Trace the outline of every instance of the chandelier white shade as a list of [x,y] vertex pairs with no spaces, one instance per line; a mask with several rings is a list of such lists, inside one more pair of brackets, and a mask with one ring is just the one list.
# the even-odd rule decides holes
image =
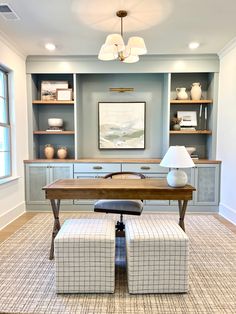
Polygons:
[[105,61],[113,60],[117,58],[118,57],[118,53],[114,46],[105,46],[105,44],[101,47],[98,57],[99,59]]
[[121,18],[121,34],[112,34],[108,35],[105,42],[102,46],[99,53],[98,58],[103,61],[114,60],[118,58],[121,61],[127,63],[133,63],[139,61],[139,56],[147,53],[146,45],[142,37],[135,36],[129,38],[127,46],[125,44],[123,38],[123,17],[127,17],[127,11],[121,10],[116,12],[116,15]]
[[181,170],[178,169],[181,168],[190,168],[195,166],[190,156],[185,147],[186,146],[170,146],[167,152],[161,161],[160,166],[171,168],[175,168],[169,172],[167,176],[167,181],[170,186],[175,187],[182,187],[186,185],[188,180],[187,176],[185,172]]
[[142,55],[147,53],[147,50],[143,38],[139,37],[130,37],[128,41],[128,46],[131,50],[131,54],[134,55]]

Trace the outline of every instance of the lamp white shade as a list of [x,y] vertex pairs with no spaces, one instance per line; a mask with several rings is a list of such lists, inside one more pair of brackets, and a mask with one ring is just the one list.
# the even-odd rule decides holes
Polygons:
[[139,61],[139,56],[135,55],[130,55],[124,59],[123,62],[126,63],[134,63]]
[[120,34],[112,34],[108,35],[105,42],[105,46],[113,46],[113,45],[117,47],[117,49],[119,52],[124,50],[125,49],[125,45],[122,37]]
[[170,146],[164,157],[161,161],[160,165],[164,167],[173,168],[190,168],[195,166],[190,156],[185,147],[186,146]]
[[144,41],[142,37],[137,37],[137,36],[135,37],[130,37],[128,41],[128,46],[129,46],[131,50],[131,54],[134,55],[139,55],[146,54],[147,52],[146,46]]
[[114,46],[105,46],[105,44],[103,44],[101,48],[99,53],[98,58],[99,59],[103,61],[115,60],[118,56],[118,54],[116,50],[116,47]]

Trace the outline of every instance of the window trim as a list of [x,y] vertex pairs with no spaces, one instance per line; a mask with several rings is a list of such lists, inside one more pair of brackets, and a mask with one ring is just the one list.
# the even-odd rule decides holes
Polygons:
[[7,123],[0,122],[0,126],[4,128],[8,128],[9,130],[9,151],[1,151],[4,152],[9,152],[9,167],[10,169],[9,174],[8,174],[4,176],[0,176],[0,181],[5,180],[12,177],[12,136],[11,127],[10,110],[9,91],[9,72],[1,66],[0,67],[0,71],[4,74],[5,86],[5,93],[6,97],[4,97],[0,96],[3,99],[5,99],[7,107]]

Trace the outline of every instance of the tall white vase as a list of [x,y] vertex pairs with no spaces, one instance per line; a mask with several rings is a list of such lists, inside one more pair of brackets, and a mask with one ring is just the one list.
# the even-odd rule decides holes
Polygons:
[[197,83],[192,83],[192,87],[190,92],[191,96],[191,99],[194,100],[200,100],[201,98],[202,93],[201,86],[199,82],[195,82]]

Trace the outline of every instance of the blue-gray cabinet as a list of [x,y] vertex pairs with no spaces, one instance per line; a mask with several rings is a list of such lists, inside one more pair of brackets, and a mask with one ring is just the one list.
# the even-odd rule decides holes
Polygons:
[[[46,204],[50,203],[45,199],[45,193],[42,189],[42,187],[58,179],[73,178],[73,164],[67,163],[29,163],[25,165],[26,194],[26,204],[32,205],[35,204]],[[73,202],[69,200],[62,202],[70,204]]]
[[[158,163],[128,163],[122,162],[90,163],[82,162],[82,163],[54,162],[49,163],[38,162],[26,163],[25,167],[26,173],[26,205],[30,209],[50,209],[49,202],[45,200],[45,194],[42,187],[57,179],[70,178],[76,178],[80,179],[91,178],[97,178],[102,177],[108,173],[119,171],[130,171],[141,172],[148,178],[165,178],[170,169],[161,167]],[[196,188],[194,195],[193,200],[188,203],[191,210],[196,212],[201,211],[216,211],[219,203],[220,177],[220,163],[209,163],[202,164],[198,162],[194,168],[184,169],[188,176],[188,182]],[[170,211],[177,210],[177,202],[173,201],[154,201],[145,201],[145,209],[153,211]],[[70,205],[70,210],[93,210],[93,206],[94,200],[66,200],[61,203]]]

